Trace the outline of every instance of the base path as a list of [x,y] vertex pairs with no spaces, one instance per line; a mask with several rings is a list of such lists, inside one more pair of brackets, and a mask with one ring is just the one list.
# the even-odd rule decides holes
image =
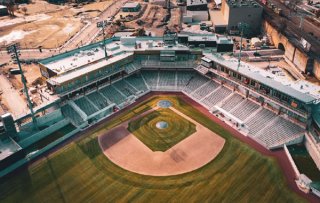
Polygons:
[[165,176],[181,174],[195,170],[205,165],[214,159],[220,152],[224,146],[225,140],[221,137],[187,116],[175,109],[171,107],[173,111],[196,125],[196,132],[164,152],[155,152],[150,149],[130,132],[127,130],[129,122],[147,114],[154,110],[148,111],[112,129],[98,138],[100,147],[101,147],[104,153],[112,162],[129,171],[145,175],[160,176]]

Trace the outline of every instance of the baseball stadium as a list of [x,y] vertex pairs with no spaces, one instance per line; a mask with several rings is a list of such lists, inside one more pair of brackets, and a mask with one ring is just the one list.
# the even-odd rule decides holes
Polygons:
[[0,201],[7,202],[179,202],[185,201],[192,202],[318,202],[320,193],[320,147],[318,143],[320,132],[320,99],[315,87],[310,84],[298,84],[252,66],[232,56],[233,40],[224,37],[197,35],[168,34],[161,37],[115,37],[41,60],[41,72],[54,99],[51,103],[36,107],[29,113],[15,119],[9,113],[2,116],[0,151]]

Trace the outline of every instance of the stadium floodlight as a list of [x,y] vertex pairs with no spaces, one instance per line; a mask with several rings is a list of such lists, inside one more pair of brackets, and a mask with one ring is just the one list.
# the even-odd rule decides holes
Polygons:
[[242,45],[242,41],[244,33],[244,32],[248,30],[249,26],[247,23],[240,22],[239,24],[238,22],[238,30],[239,28],[241,38],[240,39],[240,49],[238,59],[238,64],[237,71],[239,71],[241,59]]
[[10,53],[12,60],[13,60],[17,63],[21,74],[21,78],[23,85],[24,91],[27,98],[28,105],[31,113],[33,124],[34,129],[37,130],[38,130],[38,128],[37,121],[34,115],[33,106],[28,92],[26,79],[22,70],[22,69],[19,58],[20,54],[20,49],[19,51],[20,45],[17,43],[15,43],[8,46],[7,47],[7,51],[9,55]]
[[107,54],[105,40],[105,27],[106,27],[108,22],[106,21],[108,20],[103,20],[105,21],[101,21],[97,22],[97,26],[98,28],[102,28],[103,34],[103,43],[105,55],[105,59],[107,60]]

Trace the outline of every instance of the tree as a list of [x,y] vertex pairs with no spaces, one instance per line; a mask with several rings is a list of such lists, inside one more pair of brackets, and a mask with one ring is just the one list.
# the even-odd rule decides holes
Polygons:
[[144,28],[138,28],[136,32],[136,36],[146,36],[146,30],[145,32]]
[[5,2],[5,6],[7,7],[9,15],[14,16],[15,16],[14,13],[14,12],[16,9],[17,8],[15,4],[15,0],[8,0]]

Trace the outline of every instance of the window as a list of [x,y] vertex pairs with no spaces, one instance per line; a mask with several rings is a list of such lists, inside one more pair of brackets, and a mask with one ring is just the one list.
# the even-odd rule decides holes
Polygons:
[[241,81],[241,75],[239,73],[237,77],[239,81],[240,79]]
[[254,80],[251,80],[250,83],[250,85],[255,87],[256,83]]

